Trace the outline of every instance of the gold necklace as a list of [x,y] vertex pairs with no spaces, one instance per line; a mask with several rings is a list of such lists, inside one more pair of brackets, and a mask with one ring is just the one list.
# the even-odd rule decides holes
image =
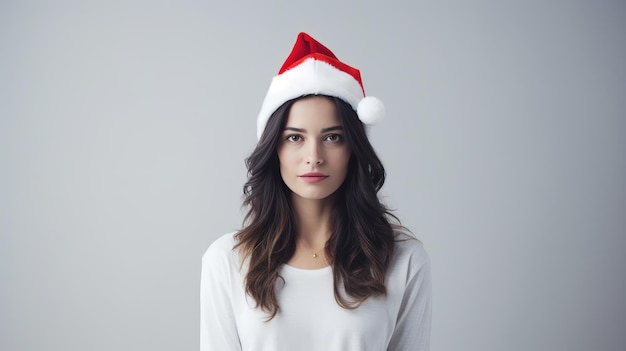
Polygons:
[[[320,253],[325,250],[325,247],[323,247],[323,248],[315,252],[313,252],[312,257],[312,258],[316,258],[320,257]],[[306,245],[304,245],[300,242],[299,244],[301,247]]]

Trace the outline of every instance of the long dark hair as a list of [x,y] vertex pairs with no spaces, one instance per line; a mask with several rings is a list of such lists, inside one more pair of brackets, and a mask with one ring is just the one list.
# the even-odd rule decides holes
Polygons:
[[[397,219],[379,199],[377,194],[385,182],[385,170],[368,139],[365,128],[350,105],[338,98],[328,97],[335,105],[338,117],[342,123],[345,137],[351,151],[347,175],[344,182],[336,192],[335,208],[332,213],[332,233],[325,247],[326,258],[331,262],[334,279],[334,294],[337,302],[342,308],[355,309],[370,296],[386,295],[385,276],[393,253],[395,237],[394,230],[401,229]],[[243,206],[248,207],[243,228],[236,234],[237,246],[242,251],[242,262],[247,259],[248,269],[245,278],[245,292],[254,299],[259,307],[268,313],[271,320],[278,312],[279,306],[275,292],[282,280],[278,269],[294,255],[296,244],[296,225],[291,203],[291,192],[281,178],[277,150],[278,144],[292,105],[298,98],[285,103],[272,114],[255,149],[246,160],[248,179],[243,188],[244,196]]]

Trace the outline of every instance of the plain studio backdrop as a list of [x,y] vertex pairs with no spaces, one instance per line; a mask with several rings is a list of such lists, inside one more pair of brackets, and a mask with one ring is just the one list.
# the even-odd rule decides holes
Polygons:
[[241,194],[246,175],[244,160],[255,144],[256,116],[269,83],[288,54],[299,31],[306,31],[330,47],[342,60],[361,69],[367,93],[382,99],[387,105],[388,120],[368,130],[389,176],[381,196],[424,244],[431,256],[434,287],[432,349],[437,351],[476,350],[626,350],[626,297],[626,4],[622,1],[501,1],[307,2],[281,1],[219,2],[208,1],[2,1],[0,8],[0,350],[198,350],[199,338],[199,279],[201,255],[215,238],[242,226]]

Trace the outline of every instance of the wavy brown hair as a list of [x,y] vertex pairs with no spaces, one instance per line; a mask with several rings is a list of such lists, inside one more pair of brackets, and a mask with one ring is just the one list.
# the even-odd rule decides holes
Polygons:
[[[343,308],[354,309],[371,296],[386,295],[385,276],[393,254],[395,237],[394,230],[402,228],[396,218],[379,199],[377,194],[385,182],[385,170],[368,139],[364,126],[350,105],[338,98],[328,97],[335,105],[338,117],[342,123],[345,137],[351,151],[346,179],[336,192],[336,199],[331,218],[332,233],[325,247],[325,254],[331,264],[334,278],[334,293],[337,303]],[[246,161],[248,179],[243,188],[244,196],[243,206],[248,207],[243,228],[236,235],[237,247],[241,250],[242,260],[248,260],[248,270],[245,277],[245,290],[267,314],[270,321],[280,310],[275,291],[280,288],[279,282],[285,283],[279,275],[279,268],[293,256],[296,246],[296,223],[291,204],[291,192],[281,178],[277,150],[278,144],[292,105],[298,98],[285,103],[272,114],[256,147]]]

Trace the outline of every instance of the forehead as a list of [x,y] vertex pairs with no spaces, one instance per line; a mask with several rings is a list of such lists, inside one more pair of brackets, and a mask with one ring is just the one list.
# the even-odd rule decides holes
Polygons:
[[313,96],[301,99],[294,102],[290,109],[286,123],[286,126],[313,130],[326,128],[332,126],[343,125],[338,117],[335,105],[330,99],[322,96]]

